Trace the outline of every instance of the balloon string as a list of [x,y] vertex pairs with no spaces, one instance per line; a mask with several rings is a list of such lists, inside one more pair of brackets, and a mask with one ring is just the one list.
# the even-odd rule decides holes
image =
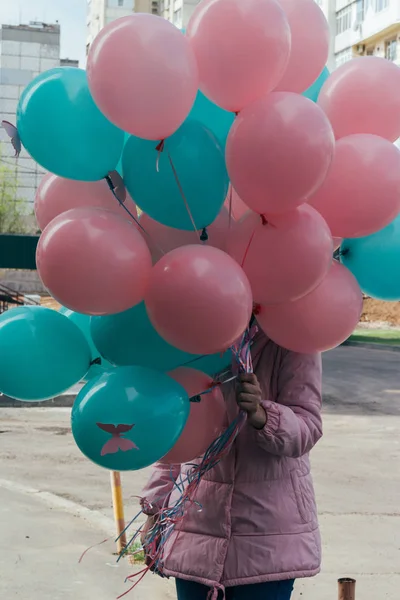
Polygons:
[[158,153],[156,163],[156,171],[159,172],[159,164],[162,151],[163,153],[165,142],[165,140],[161,140],[159,144],[156,147],[156,149]]
[[[257,227],[255,227],[253,232],[250,238],[244,254],[241,266],[243,268],[249,251],[255,235]],[[260,216],[262,225],[265,226],[265,225],[269,225],[269,222],[265,216],[266,215],[261,214]]]
[[247,246],[241,263],[241,267],[244,268],[244,265],[246,260],[252,243],[256,232],[257,227],[255,227],[250,238]]
[[201,402],[202,396],[206,395],[212,392],[217,388],[236,380],[237,379],[237,375],[230,375],[229,378],[222,381],[212,381],[212,382],[207,389],[200,393],[196,395],[189,398],[189,401],[193,403],[197,403]]
[[107,538],[102,541],[98,543],[91,546],[84,551],[80,557],[78,563],[80,564],[87,553],[91,550],[111,540],[113,538]]
[[113,195],[117,200],[119,204],[127,213],[133,220],[139,228],[157,249],[163,255],[167,254],[151,236],[141,224],[139,221],[125,205],[118,196],[115,192],[115,187],[110,176],[108,174],[105,178],[108,184],[109,188]]
[[[225,431],[211,444],[204,454],[199,464],[189,464],[190,468],[185,474],[184,479],[180,473],[181,481],[173,479],[173,485],[179,492],[179,498],[169,507],[169,497],[165,498],[162,508],[157,512],[157,520],[152,528],[147,533],[143,544],[147,559],[147,568],[126,578],[129,581],[139,577],[130,589],[118,598],[123,597],[138,585],[145,573],[151,570],[164,577],[164,554],[166,546],[172,534],[176,533],[175,537],[169,550],[170,553],[180,534],[185,517],[189,508],[195,506],[200,513],[203,507],[196,499],[197,493],[204,476],[220,462],[230,451],[236,439],[247,419],[246,413],[241,410],[238,415]],[[241,372],[252,372],[251,344],[258,329],[255,325],[246,330],[241,338],[232,348],[233,363],[232,368],[236,370],[236,375]],[[141,508],[145,509],[145,500],[143,500]],[[139,535],[140,529],[135,533],[134,538]]]
[[231,230],[232,224],[233,204],[233,189],[232,184],[230,184],[229,189],[229,231]]
[[177,172],[170,154],[167,152],[168,159],[170,163],[172,171],[180,193],[193,226],[195,232],[198,234],[198,229],[195,222],[187,200],[180,181]]
[[226,238],[226,247],[230,247],[228,245],[229,243],[232,230],[233,212],[233,188],[231,183],[229,186],[228,198],[229,196],[228,205],[228,211],[229,215],[228,222],[228,230]]
[[[194,229],[195,233],[198,234],[198,229],[197,227],[191,211],[178,175],[171,156],[167,150],[167,154],[170,165],[177,185],[181,196],[184,202],[187,212],[189,216]],[[156,169],[159,173],[159,165],[161,154],[165,148],[165,140],[161,140],[159,144],[155,147],[158,153],[156,163]],[[200,241],[208,241],[208,235],[205,227],[200,236]]]

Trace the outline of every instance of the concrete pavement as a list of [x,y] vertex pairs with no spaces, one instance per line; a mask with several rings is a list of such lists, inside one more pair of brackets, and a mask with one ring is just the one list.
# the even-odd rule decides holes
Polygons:
[[[337,600],[336,579],[342,576],[354,576],[358,580],[357,600],[397,599],[400,581],[400,484],[398,470],[400,455],[400,354],[389,352],[342,348],[324,356],[324,411],[325,435],[312,454],[313,470],[319,506],[324,547],[323,572],[317,579],[297,583],[294,600]],[[47,505],[38,499],[2,488],[0,480],[0,498],[2,531],[0,573],[8,573],[5,582],[0,577],[1,598],[12,597],[12,589],[18,590],[18,597],[36,600],[93,599],[111,600],[123,590],[124,568],[107,567],[113,563],[113,544],[101,546],[88,554],[84,562],[85,576],[76,570],[76,558],[84,548],[103,539],[103,532],[72,514]],[[0,409],[0,478],[30,486],[83,505],[111,519],[112,515],[108,473],[100,469],[81,456],[73,441],[69,427],[69,409]],[[161,600],[174,597],[172,583],[150,576],[131,597],[137,600]],[[123,475],[127,516],[135,514],[138,501],[131,496],[138,494],[148,475],[148,470]],[[18,537],[18,525],[21,531],[34,531],[34,542]],[[25,569],[14,564],[19,555],[28,563]],[[85,593],[79,597],[80,584]]]
[[[86,549],[104,539],[104,534],[67,512],[56,507],[52,508],[35,497],[2,488],[0,492],[0,520],[2,525],[0,540],[0,598],[11,598],[53,600],[111,600],[128,589],[129,585],[124,583],[125,577],[131,574],[133,570],[125,560],[117,564],[113,554],[114,546],[111,541],[90,550],[79,565],[79,558]],[[147,600],[158,597],[167,600],[174,597],[170,592],[172,585],[164,586],[162,580],[153,576],[147,578],[132,593],[133,600]]]

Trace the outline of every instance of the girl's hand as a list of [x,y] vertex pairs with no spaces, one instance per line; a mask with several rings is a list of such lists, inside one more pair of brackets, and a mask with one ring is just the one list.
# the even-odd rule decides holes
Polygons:
[[267,417],[265,410],[261,405],[262,396],[261,387],[255,374],[247,373],[238,375],[238,381],[236,397],[239,408],[245,411],[248,417],[248,423],[256,429],[261,429],[266,425]]

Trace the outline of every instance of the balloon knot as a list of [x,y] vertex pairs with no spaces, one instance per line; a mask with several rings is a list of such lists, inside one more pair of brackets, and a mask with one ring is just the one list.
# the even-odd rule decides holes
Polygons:
[[90,362],[90,366],[95,365],[100,365],[102,364],[102,360],[101,357],[98,357],[94,359]]
[[261,221],[263,226],[268,224],[268,220],[266,219],[265,215],[261,214],[260,217],[261,217]]
[[206,226],[202,231],[200,237],[200,241],[205,242],[207,242],[209,238]]
[[115,187],[111,177],[110,174],[107,174],[105,177],[105,179],[111,191],[114,192]]
[[164,139],[159,142],[159,143],[156,147],[156,151],[161,152],[164,150],[165,141]]
[[197,396],[192,396],[189,400],[190,402],[195,403],[200,403],[201,401],[201,395],[195,395]]
[[261,311],[261,305],[256,303],[254,303],[253,306],[253,313],[256,317]]

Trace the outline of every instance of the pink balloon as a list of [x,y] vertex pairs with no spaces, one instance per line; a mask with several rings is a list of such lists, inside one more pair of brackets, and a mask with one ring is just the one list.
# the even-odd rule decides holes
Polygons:
[[[212,442],[221,434],[227,424],[225,403],[220,387],[215,387],[201,396],[201,402],[191,402],[189,416],[181,436],[170,451],[160,462],[170,464],[179,464],[189,462],[203,455]],[[190,398],[212,388],[213,380],[206,374],[191,368],[181,367],[168,374],[185,388]]]
[[[179,247],[194,244],[202,244],[215,247],[225,251],[227,239],[229,234],[229,215],[227,209],[223,207],[216,219],[207,229],[208,241],[201,241],[202,231],[198,231],[180,230],[166,226],[156,221],[146,214],[141,214],[140,223],[147,233],[146,241],[147,240],[154,263],[158,261],[165,254]],[[231,222],[231,230],[234,224]]]
[[337,139],[356,133],[368,133],[378,135],[394,142],[400,135],[400,68],[392,62],[382,58],[371,56],[354,59],[342,65],[331,75],[322,88],[318,99],[318,103],[327,115],[331,122]]
[[43,283],[54,298],[64,306],[76,312],[94,315],[102,315],[122,312],[142,301],[151,271],[151,256],[145,241],[133,225],[113,212],[91,207],[73,209],[59,215],[46,227],[39,240],[36,259],[38,271]]
[[227,140],[226,153],[227,166],[232,184],[241,198],[251,209],[260,214],[271,214],[282,213],[298,206],[323,183],[331,163],[334,151],[334,136],[329,122],[323,112],[315,103],[297,94],[282,92],[274,92],[240,112],[233,125]]
[[385,227],[396,217],[400,210],[400,150],[387,140],[370,134],[357,134],[340,139],[337,143],[334,160],[325,182],[309,200],[310,204],[319,211],[326,220],[334,237],[360,237],[369,235]]
[[190,112],[198,90],[198,72],[195,57],[187,39],[172,23],[155,15],[139,13],[118,19],[109,24],[99,33],[91,47],[87,63],[87,73],[90,90],[96,103],[109,120],[125,131],[145,139],[156,140],[164,139],[176,131]]
[[273,90],[281,78],[288,62],[290,49],[290,28],[284,12],[276,0],[203,0],[197,5],[189,22],[186,34],[196,55],[200,77],[200,88],[208,98],[227,110],[235,112]]
[[263,304],[272,304],[286,302],[296,299],[308,293],[318,285],[326,275],[331,265],[333,248],[330,230],[323,218],[314,210],[305,205],[281,216],[276,216],[267,222],[255,213],[248,214],[237,224],[235,234],[231,238],[228,246],[229,254],[241,265],[249,280],[255,302]]
[[172,345],[186,352],[194,354],[211,354],[225,351],[237,340],[247,327],[252,313],[252,299],[250,285],[243,271],[231,257],[218,249],[206,246],[192,245],[176,249],[166,255],[153,267],[145,299],[147,309],[151,322],[161,336]]
[[292,43],[289,61],[282,78],[276,88],[277,91],[289,91],[301,93],[309,88],[322,72],[328,59],[330,38],[329,25],[321,9],[314,0],[278,0],[285,12],[290,26]]
[[280,346],[299,353],[312,353],[325,351],[336,347],[348,338],[356,326],[361,316],[363,300],[362,293],[356,280],[349,270],[334,260],[327,276],[318,287],[309,294],[294,302],[265,307],[261,307],[257,316],[257,321],[268,337]]
[[[91,182],[72,180],[66,179],[50,173],[47,173],[41,181],[37,190],[34,206],[37,223],[42,230],[58,215],[73,208],[92,206],[111,210],[127,220],[132,221],[132,219],[124,209],[119,205],[118,201],[113,195],[105,179]],[[137,218],[137,211],[136,206],[128,194],[125,204],[131,213]]]
[[333,237],[333,250],[336,251],[341,245],[343,241],[343,238],[337,237]]
[[250,210],[248,206],[243,202],[235,190],[230,186],[227,197],[224,204],[229,214],[230,207],[231,205],[231,216],[233,220],[238,221]]

